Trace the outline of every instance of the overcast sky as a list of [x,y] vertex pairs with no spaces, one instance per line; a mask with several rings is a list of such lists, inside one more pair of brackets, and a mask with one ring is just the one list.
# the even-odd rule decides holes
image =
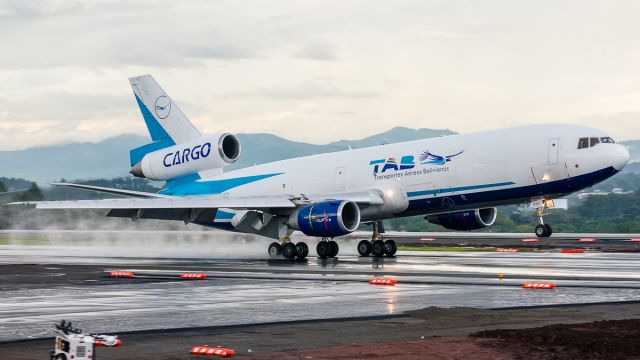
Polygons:
[[123,133],[147,134],[126,78],[150,72],[202,132],[267,132],[295,140],[317,143],[359,138],[399,126],[418,128],[445,128],[465,132],[532,123],[565,122],[599,127],[621,140],[640,139],[640,1],[423,1],[348,1],[344,0],[218,1],[0,1],[0,151],[62,142],[95,141]]

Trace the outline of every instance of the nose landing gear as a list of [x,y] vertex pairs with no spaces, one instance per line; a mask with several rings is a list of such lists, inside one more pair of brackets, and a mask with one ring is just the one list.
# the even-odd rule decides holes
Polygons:
[[540,205],[537,211],[538,223],[535,228],[535,233],[537,237],[544,238],[550,237],[552,234],[552,228],[549,224],[545,224],[543,218],[545,214],[544,211],[547,206],[546,200],[542,200]]

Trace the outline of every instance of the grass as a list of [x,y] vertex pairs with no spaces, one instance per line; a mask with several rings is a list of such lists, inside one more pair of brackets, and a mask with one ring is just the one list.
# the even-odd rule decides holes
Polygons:
[[39,238],[17,237],[12,238],[5,236],[0,236],[0,245],[43,245],[48,243],[48,240],[44,238]]

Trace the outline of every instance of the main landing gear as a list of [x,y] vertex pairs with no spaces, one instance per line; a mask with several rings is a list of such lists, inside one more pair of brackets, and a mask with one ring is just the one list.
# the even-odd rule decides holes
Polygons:
[[319,258],[325,258],[336,257],[339,251],[339,247],[336,241],[326,238],[322,238],[322,239],[318,244],[316,248],[317,253]]
[[364,257],[371,254],[376,257],[382,257],[385,255],[390,256],[390,257],[395,255],[397,251],[397,246],[395,240],[384,240],[381,234],[378,233],[379,226],[379,222],[373,222],[373,233],[371,241],[367,240],[363,240],[358,243],[357,249],[359,254]]
[[552,227],[548,224],[544,224],[543,216],[545,215],[544,210],[547,207],[546,200],[543,200],[537,211],[538,223],[535,228],[535,233],[537,237],[544,238],[550,237],[552,234]]
[[309,249],[306,243],[302,242],[299,242],[295,244],[287,237],[282,241],[282,244],[275,242],[271,243],[268,248],[268,252],[270,257],[275,257],[282,256],[287,259],[292,259],[296,258],[303,259],[307,257],[309,252]]

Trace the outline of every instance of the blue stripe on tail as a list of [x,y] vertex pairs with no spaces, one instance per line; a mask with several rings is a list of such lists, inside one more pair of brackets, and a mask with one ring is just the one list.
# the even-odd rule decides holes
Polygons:
[[137,95],[134,94],[135,98],[140,109],[148,130],[153,142],[134,149],[130,150],[130,164],[133,166],[142,160],[145,155],[151,152],[166,148],[177,144],[175,142],[155,118]]

